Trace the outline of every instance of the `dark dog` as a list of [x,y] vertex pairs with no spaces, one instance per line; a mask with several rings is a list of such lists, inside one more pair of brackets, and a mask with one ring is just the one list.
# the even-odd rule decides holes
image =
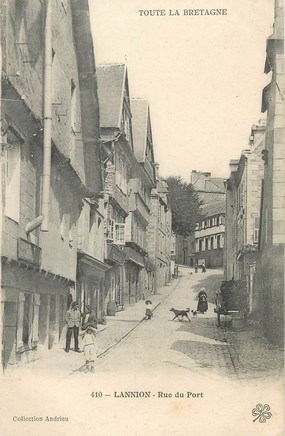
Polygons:
[[195,310],[196,311],[192,310],[191,311],[193,315],[193,317],[197,317],[197,311]]
[[190,323],[191,321],[188,315],[188,314],[190,310],[190,308],[188,308],[185,310],[179,310],[172,308],[169,310],[172,311],[175,315],[173,319],[174,320],[176,318],[180,317],[182,318],[178,320],[181,321],[183,321],[183,317],[186,316]]

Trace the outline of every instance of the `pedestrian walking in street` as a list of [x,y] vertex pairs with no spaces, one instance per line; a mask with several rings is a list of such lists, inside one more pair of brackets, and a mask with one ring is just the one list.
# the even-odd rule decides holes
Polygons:
[[95,362],[97,355],[96,333],[97,326],[96,328],[91,324],[87,324],[85,330],[81,331],[82,339],[82,345],[84,353],[86,367],[85,368],[85,372],[89,372],[87,371],[94,372],[95,370]]
[[84,330],[85,330],[87,325],[91,325],[92,327],[97,328],[97,321],[95,313],[92,309],[90,305],[86,305],[84,312],[82,315],[81,329]]
[[72,335],[73,333],[74,339],[74,351],[76,352],[80,352],[79,348],[78,343],[79,328],[81,324],[81,314],[79,310],[79,307],[77,302],[72,302],[71,307],[68,311],[67,309],[65,320],[67,325],[67,329],[66,342],[65,352],[69,352],[70,348],[70,344]]
[[206,273],[206,268],[204,263],[202,263],[202,273]]
[[150,300],[146,300],[146,303],[145,301],[146,306],[145,319],[151,320],[149,319],[151,319],[153,315],[152,302]]
[[198,273],[198,263],[196,263],[195,266],[195,273]]
[[198,302],[197,311],[203,314],[208,310],[207,294],[205,290],[205,288],[201,288],[201,290],[198,295]]

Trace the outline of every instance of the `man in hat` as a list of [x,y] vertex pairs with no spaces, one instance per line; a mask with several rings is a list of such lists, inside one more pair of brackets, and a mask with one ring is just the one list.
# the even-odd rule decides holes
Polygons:
[[74,351],[76,352],[80,352],[78,345],[78,340],[79,330],[81,318],[81,314],[79,310],[79,307],[77,302],[73,302],[71,305],[71,309],[67,310],[65,319],[67,324],[67,328],[66,343],[65,352],[69,352],[70,349],[70,345],[72,334],[74,335]]

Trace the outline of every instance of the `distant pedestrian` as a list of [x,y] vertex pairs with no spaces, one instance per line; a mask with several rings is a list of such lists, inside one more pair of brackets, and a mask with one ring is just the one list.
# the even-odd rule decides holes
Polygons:
[[203,314],[208,310],[207,294],[205,290],[205,288],[201,288],[201,290],[198,295],[198,302],[197,311]]
[[146,303],[146,307],[145,318],[146,319],[150,320],[152,318],[153,314],[152,302],[150,300],[146,300],[145,305]]
[[85,361],[86,369],[85,367],[85,372],[89,372],[87,371],[94,372],[95,370],[95,362],[97,355],[96,333],[97,326],[95,329],[92,325],[87,324],[85,330],[81,331],[82,339],[82,345],[84,353]]
[[195,273],[198,273],[198,264],[195,264]]
[[202,273],[206,273],[206,268],[204,263],[202,263]]
[[69,352],[70,348],[70,344],[72,335],[73,333],[74,339],[74,351],[76,352],[80,352],[79,348],[78,343],[79,328],[81,323],[81,314],[79,310],[79,307],[77,302],[73,302],[71,305],[71,309],[67,310],[65,319],[67,326],[66,344],[65,351]]

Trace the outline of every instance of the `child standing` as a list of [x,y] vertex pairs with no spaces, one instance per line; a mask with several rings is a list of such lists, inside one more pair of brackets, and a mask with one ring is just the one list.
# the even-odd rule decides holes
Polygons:
[[93,372],[95,371],[94,365],[95,365],[96,354],[97,350],[96,341],[96,328],[93,326],[87,324],[86,327],[86,331],[85,329],[82,333],[81,331],[82,339],[82,345],[84,353],[86,364],[86,372],[90,371]]
[[153,315],[152,302],[150,300],[146,300],[145,304],[146,304],[145,320],[146,319],[151,319]]

